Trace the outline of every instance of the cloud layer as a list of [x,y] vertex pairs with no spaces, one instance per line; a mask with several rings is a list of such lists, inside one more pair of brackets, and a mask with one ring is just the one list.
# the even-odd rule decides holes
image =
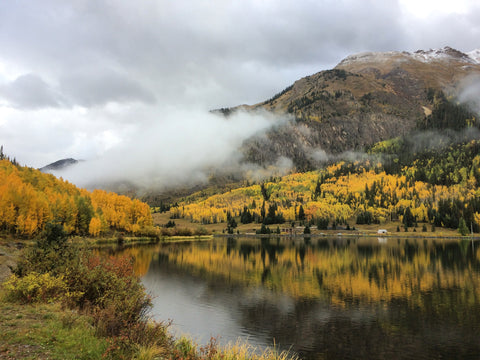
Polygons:
[[223,168],[233,172],[259,171],[241,163],[241,155],[238,150],[245,139],[265,131],[273,125],[289,120],[264,113],[251,114],[238,112],[228,118],[215,114],[195,111],[173,110],[163,114],[162,120],[148,125],[139,125],[130,135],[129,139],[108,150],[100,157],[85,162],[81,162],[70,168],[54,173],[84,187],[91,188],[106,185],[133,185],[139,189],[155,189],[159,190],[180,185],[192,185],[206,182],[211,171]]
[[[406,0],[368,1],[346,0],[299,1],[273,0],[158,1],[76,0],[71,1],[49,0],[38,2],[20,0],[1,3],[0,9],[0,143],[23,164],[40,167],[61,158],[94,159],[112,157],[109,162],[117,164],[107,172],[121,174],[133,161],[115,161],[128,158],[128,152],[137,148],[145,153],[135,152],[139,164],[152,160],[136,169],[167,166],[188,166],[190,156],[205,156],[212,160],[203,163],[218,165],[225,159],[219,155],[218,131],[207,127],[217,125],[230,141],[227,152],[231,153],[231,145],[251,133],[263,129],[266,123],[262,119],[244,120],[245,129],[234,124],[242,122],[219,123],[208,114],[208,110],[265,100],[303,76],[332,67],[347,55],[362,51],[418,50],[450,46],[466,52],[479,47],[480,29],[480,5],[470,0],[457,1],[454,8],[448,1],[416,1]],[[153,155],[166,150],[157,144],[175,139],[182,148],[181,133],[192,143],[191,128],[198,133],[204,153],[184,153],[183,165],[167,162]],[[239,134],[233,141],[227,134]],[[192,163],[189,172],[197,165]]]

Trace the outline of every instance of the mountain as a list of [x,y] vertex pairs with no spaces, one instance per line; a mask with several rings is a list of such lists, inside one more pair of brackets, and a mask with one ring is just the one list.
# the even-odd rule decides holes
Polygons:
[[72,158],[68,158],[66,159],[62,159],[54,162],[43,167],[39,169],[42,172],[49,173],[47,172],[62,170],[76,164],[80,161]]
[[334,69],[319,72],[301,79],[270,99],[258,104],[222,110],[225,115],[240,109],[251,111],[265,110],[279,114],[290,114],[293,121],[276,127],[264,136],[257,136],[246,141],[243,146],[245,161],[263,164],[275,163],[282,156],[292,159],[298,170],[307,170],[315,161],[331,154],[338,154],[348,151],[362,150],[380,141],[407,134],[420,127],[440,103],[453,102],[453,106],[459,105],[457,99],[473,79],[480,78],[480,50],[464,53],[449,47],[436,50],[408,52],[363,53],[349,56],[341,61]]

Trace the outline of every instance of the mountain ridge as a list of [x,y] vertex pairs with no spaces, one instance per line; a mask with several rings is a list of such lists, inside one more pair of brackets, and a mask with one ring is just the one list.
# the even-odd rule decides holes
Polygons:
[[42,172],[49,173],[49,172],[63,170],[84,160],[78,160],[71,158],[67,158],[65,159],[61,159],[42,167],[38,169]]
[[467,54],[448,47],[436,50],[409,52],[363,53],[348,56],[332,69],[319,72],[300,79],[270,99],[254,105],[242,105],[223,112],[227,114],[237,110],[257,111],[264,110],[279,114],[289,114],[294,120],[289,124],[275,128],[265,135],[255,137],[246,141],[242,149],[246,162],[253,162],[263,165],[275,163],[280,156],[292,159],[298,170],[308,169],[316,164],[310,153],[316,149],[320,149],[328,154],[340,154],[346,151],[361,151],[377,142],[412,132],[430,115],[436,104],[437,98],[444,98],[453,101],[461,94],[469,79],[480,77],[480,50],[473,50]]

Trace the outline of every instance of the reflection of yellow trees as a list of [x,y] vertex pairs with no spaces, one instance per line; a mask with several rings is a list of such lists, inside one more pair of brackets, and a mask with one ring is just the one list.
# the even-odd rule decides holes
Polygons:
[[263,246],[251,242],[227,250],[227,245],[217,243],[201,246],[175,246],[167,247],[160,251],[168,252],[169,260],[178,266],[200,274],[213,274],[248,285],[262,284],[273,290],[285,292],[297,298],[327,298],[334,303],[343,304],[353,301],[364,303],[389,302],[395,299],[407,299],[413,305],[421,305],[420,295],[448,289],[457,289],[468,302],[480,297],[480,277],[471,264],[464,267],[445,267],[440,258],[432,258],[429,246],[419,245],[413,254],[388,246],[377,247],[367,255],[363,254],[356,245],[338,248],[332,246],[321,250],[304,245],[277,247],[268,243]]
[[68,234],[77,233],[84,234],[89,232],[91,236],[96,236],[109,229],[115,229],[135,233],[141,232],[144,228],[153,225],[149,206],[137,200],[133,200],[127,197],[99,190],[91,192],[76,187],[70,183],[33,169],[17,166],[6,160],[0,160],[0,230],[30,237],[40,232],[48,221],[56,221],[62,224]]
[[[126,247],[122,249],[115,252],[115,256],[121,257],[126,256],[132,259],[134,272],[138,276],[144,276],[148,271],[151,262],[155,252],[151,246],[135,246],[133,247]],[[93,252],[97,255],[101,255],[103,253],[100,249]]]

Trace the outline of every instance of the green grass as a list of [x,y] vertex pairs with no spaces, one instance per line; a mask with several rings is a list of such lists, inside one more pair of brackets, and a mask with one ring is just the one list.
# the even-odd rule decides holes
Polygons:
[[27,305],[5,302],[2,295],[0,302],[0,334],[0,358],[7,359],[101,359],[107,347],[107,340],[95,337],[95,330],[90,323],[90,319],[74,311],[62,309],[58,304],[41,304]]

